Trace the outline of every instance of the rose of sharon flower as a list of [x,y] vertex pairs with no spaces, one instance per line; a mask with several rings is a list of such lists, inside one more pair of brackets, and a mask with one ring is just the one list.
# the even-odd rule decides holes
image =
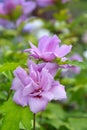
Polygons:
[[26,49],[25,52],[30,52],[30,56],[31,56],[37,59],[41,59],[45,61],[51,61],[55,59],[56,57],[59,58],[64,58],[64,56],[68,54],[71,50],[72,46],[70,44],[69,46],[65,45],[59,46],[60,42],[61,42],[59,38],[58,38],[55,34],[52,38],[48,36],[44,36],[40,38],[38,45],[38,47],[37,47],[31,43],[30,44],[31,48],[30,49]]
[[57,71],[59,67],[56,63],[54,63],[46,62],[48,63],[44,62],[39,64],[35,64],[32,60],[28,60],[28,67],[30,71],[30,66],[32,65],[34,69],[35,70],[41,72],[41,71],[43,68],[43,67],[48,70],[49,73],[54,77],[55,76]]
[[15,77],[13,81],[12,87],[11,89],[15,90],[15,93],[13,99],[16,103],[20,105],[25,106],[29,105],[30,106],[30,110],[34,113],[40,112],[41,111],[45,109],[49,101],[54,100],[52,99],[57,100],[67,99],[66,98],[66,93],[63,85],[62,85],[58,82],[54,80],[52,75],[49,73],[47,69],[43,67],[41,71],[39,71],[35,68],[34,68],[32,64],[31,64],[29,72],[29,74],[27,74],[25,70],[20,67],[17,68],[14,72]]
[[41,7],[44,7],[49,6],[54,4],[55,0],[36,0],[37,4]]
[[[68,64],[69,65],[65,64],[67,65],[62,65],[58,67],[62,68],[62,76],[65,77],[73,77],[75,73],[76,74],[79,74],[81,70],[81,68],[77,66],[73,66]],[[75,54],[73,55],[69,58],[66,60],[76,60],[80,62],[84,61],[83,60],[82,58],[79,54]]]
[[[80,62],[84,61],[83,60],[82,58],[79,54],[75,54],[73,55],[68,59],[72,60],[76,60]],[[80,73],[81,68],[76,66],[71,66],[70,69],[70,71],[75,73],[78,74]]]
[[28,2],[24,1],[26,0],[4,0],[4,2],[0,3],[0,14],[4,15],[9,14],[13,13],[11,12],[14,11],[17,6],[21,6],[23,13],[23,14],[27,14],[32,12],[35,8],[36,6],[35,2],[32,1]]

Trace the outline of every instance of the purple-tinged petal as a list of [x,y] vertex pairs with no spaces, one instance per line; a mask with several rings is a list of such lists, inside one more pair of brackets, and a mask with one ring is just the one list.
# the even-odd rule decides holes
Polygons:
[[36,72],[37,70],[37,66],[32,60],[28,60],[27,64],[28,62],[28,67],[30,71],[31,65],[33,67]]
[[41,93],[41,95],[42,97],[48,99],[46,100],[50,101],[54,98],[54,94],[52,92],[48,91],[47,92],[45,91]]
[[68,59],[73,60],[77,60],[81,62],[83,61],[82,57],[78,54],[75,54],[73,55]]
[[55,52],[56,48],[59,44],[61,42],[59,38],[55,35],[51,38],[50,39],[49,44],[47,46],[45,51],[48,52]]
[[24,2],[23,5],[23,10],[24,14],[28,14],[32,12],[35,8],[36,7],[36,3],[31,1],[27,2]]
[[50,63],[45,64],[44,68],[46,68],[51,75],[54,76],[55,76],[56,73],[58,69],[58,65],[56,63],[52,63],[48,62]]
[[54,96],[54,100],[62,100],[67,98],[65,90],[63,85],[62,85],[58,83],[57,85],[56,83],[55,87],[54,85],[50,91],[53,92]]
[[39,97],[41,98],[37,97],[30,97],[28,102],[30,107],[30,110],[34,113],[35,113],[45,110],[46,106],[47,106],[48,102],[46,99]]
[[24,50],[24,52],[31,52],[31,54],[30,55],[36,58],[39,58],[40,57],[40,53],[37,47],[30,42],[30,44],[31,48],[29,49]]
[[34,91],[34,88],[31,82],[30,84],[26,86],[23,90],[23,96],[30,96],[28,95]]
[[39,40],[38,48],[42,53],[45,52],[54,52],[56,48],[56,47],[60,42],[60,41],[56,35],[55,34],[52,38],[48,36],[44,36],[40,38],[42,39]]
[[24,87],[22,83],[18,78],[14,78],[14,80],[13,80],[11,89],[13,90],[17,90]]
[[37,79],[37,74],[34,69],[32,65],[30,67],[30,76],[35,82]]
[[51,87],[52,82],[53,78],[51,74],[47,72],[49,71],[45,70],[47,69],[43,69],[41,72],[41,81],[40,85],[42,88],[42,90],[48,91]]
[[40,52],[44,52],[46,49],[46,48],[50,41],[50,37],[48,36],[44,36],[39,39],[38,48],[40,51]]
[[55,57],[54,53],[50,52],[46,52],[42,54],[41,59],[43,59],[45,61],[49,62],[55,59],[56,55]]
[[68,54],[71,50],[72,46],[71,45],[67,46],[68,45],[62,45],[61,47],[57,47],[55,53],[56,56],[61,58]]
[[53,0],[36,0],[38,5],[38,6],[43,7],[49,6],[53,4],[55,1]]
[[21,82],[25,85],[28,85],[26,84],[30,81],[28,81],[28,76],[26,72],[23,68],[19,67],[14,71],[14,75],[19,78]]
[[3,15],[5,14],[5,10],[3,8],[3,3],[0,3],[0,14],[4,14]]
[[25,106],[27,105],[27,98],[22,95],[22,90],[17,90],[14,95],[13,99],[16,103],[20,105]]

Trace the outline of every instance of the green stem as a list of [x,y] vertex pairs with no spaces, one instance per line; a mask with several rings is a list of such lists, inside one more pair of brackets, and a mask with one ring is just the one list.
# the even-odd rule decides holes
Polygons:
[[34,116],[33,125],[33,130],[35,130],[35,120],[36,114],[34,112]]

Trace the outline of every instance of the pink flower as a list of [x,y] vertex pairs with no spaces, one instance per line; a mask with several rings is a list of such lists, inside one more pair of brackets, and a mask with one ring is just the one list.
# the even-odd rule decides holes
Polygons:
[[[79,54],[75,54],[73,55],[68,59],[72,60],[76,60],[80,62],[84,61],[83,60],[82,58]],[[76,66],[71,66],[70,69],[70,71],[75,73],[78,74],[80,73],[81,68]]]
[[15,26],[12,22],[5,19],[0,19],[0,25],[5,28],[9,28],[7,29],[12,28],[12,29],[15,28]]
[[55,63],[54,63],[46,62],[48,63],[44,62],[39,64],[35,64],[33,61],[29,60],[28,61],[28,67],[30,71],[30,66],[32,65],[34,69],[35,70],[41,72],[41,71],[43,68],[43,67],[54,77],[55,76],[58,69],[58,65]]
[[55,59],[56,58],[64,58],[64,56],[68,54],[71,50],[72,46],[70,44],[69,46],[65,45],[59,46],[60,42],[60,40],[55,34],[52,38],[48,36],[45,36],[41,37],[40,41],[39,39],[38,47],[34,46],[31,42],[30,44],[31,48],[30,49],[26,49],[25,52],[30,52],[31,54],[29,55],[37,59],[41,59],[45,61],[51,61]]
[[63,85],[62,85],[58,82],[53,79],[53,77],[45,67],[43,67],[39,72],[38,69],[34,67],[35,66],[31,64],[29,68],[30,68],[29,70],[29,74],[27,74],[25,70],[20,67],[17,68],[14,72],[15,77],[13,81],[12,87],[11,89],[15,90],[15,93],[13,99],[16,103],[22,105],[22,106],[26,106],[28,105],[30,106],[30,110],[34,113],[36,113],[44,110],[46,107],[49,101],[54,100],[52,99],[57,100],[67,99],[66,98],[66,93]]
[[21,7],[21,12],[26,15],[26,14],[30,13],[34,10],[36,6],[35,2],[29,1],[31,2],[25,2],[25,0],[4,0],[4,4],[3,2],[1,3],[0,4],[0,14],[4,15],[9,14],[9,15],[12,14],[13,11],[15,11],[16,7],[19,6]]
[[55,0],[36,0],[38,5],[41,7],[44,7],[49,6],[54,4]]

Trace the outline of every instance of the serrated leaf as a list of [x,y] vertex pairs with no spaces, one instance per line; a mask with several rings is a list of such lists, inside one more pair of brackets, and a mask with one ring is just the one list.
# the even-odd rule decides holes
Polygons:
[[1,73],[5,71],[12,70],[13,70],[20,64],[16,63],[6,63],[2,65],[0,65],[0,71]]
[[32,118],[32,114],[29,109],[29,107],[23,107],[16,104],[10,99],[8,101],[4,103],[0,109],[0,110],[4,117],[3,118],[1,129],[2,130],[19,130],[19,126],[20,122],[22,122],[24,126],[27,130],[31,130],[32,124],[31,125]]

